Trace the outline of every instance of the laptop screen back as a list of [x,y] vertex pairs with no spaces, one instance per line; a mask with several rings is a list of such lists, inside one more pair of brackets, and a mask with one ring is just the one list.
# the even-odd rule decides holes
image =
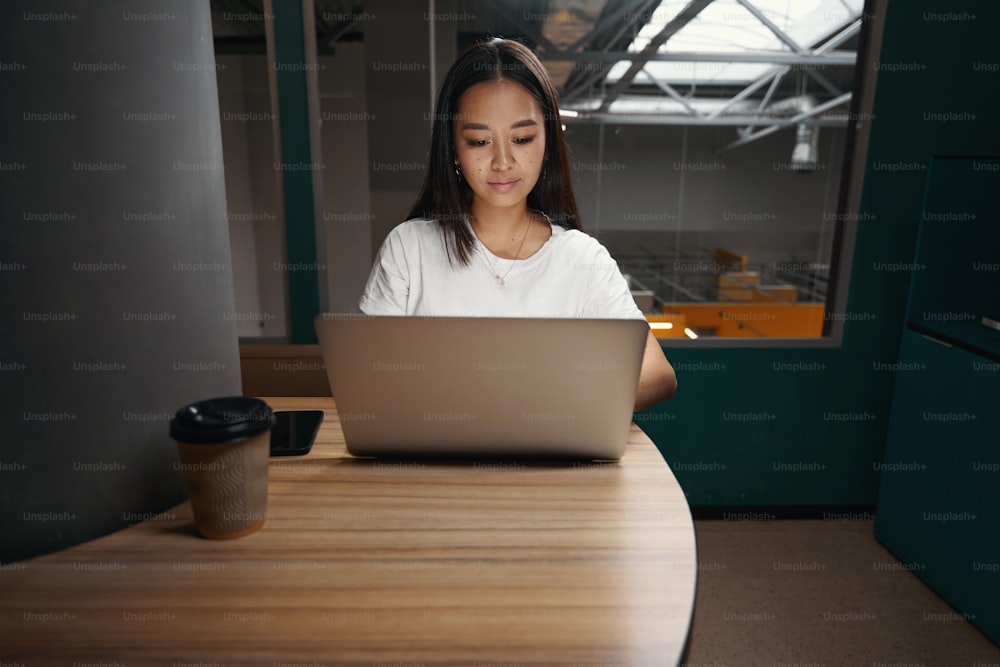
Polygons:
[[349,452],[364,456],[459,456],[617,459],[623,453],[632,414],[648,326],[643,320],[575,319],[379,317],[327,314],[317,317],[316,328]]

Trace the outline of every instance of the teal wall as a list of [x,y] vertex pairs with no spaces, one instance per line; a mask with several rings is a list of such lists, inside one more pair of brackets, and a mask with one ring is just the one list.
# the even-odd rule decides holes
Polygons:
[[1000,82],[995,27],[1000,24],[1000,5],[984,1],[963,3],[964,10],[949,11],[931,0],[893,0],[887,11],[882,51],[877,60],[878,80],[852,269],[849,278],[848,316],[841,347],[796,349],[722,349],[667,347],[665,351],[678,370],[679,390],[675,400],[635,417],[638,424],[650,435],[673,468],[692,506],[796,506],[875,505],[879,479],[876,466],[883,458],[901,332],[911,272],[912,263],[929,162],[936,155],[973,156],[1000,155],[1000,126],[996,107]]

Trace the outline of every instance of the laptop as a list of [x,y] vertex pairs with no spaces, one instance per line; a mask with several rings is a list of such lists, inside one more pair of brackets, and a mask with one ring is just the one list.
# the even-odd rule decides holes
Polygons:
[[325,313],[318,316],[314,322],[348,450],[353,455],[404,458],[421,456],[614,460],[623,455],[631,421],[648,326],[644,320],[513,318],[392,317]]

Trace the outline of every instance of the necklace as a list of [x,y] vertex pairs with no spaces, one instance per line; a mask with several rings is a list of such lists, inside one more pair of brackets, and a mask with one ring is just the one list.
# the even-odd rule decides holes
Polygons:
[[491,260],[487,257],[485,245],[480,239],[480,255],[497,281],[499,286],[506,286],[505,280],[519,258],[529,230],[531,221],[528,219],[525,226],[525,230],[514,258],[511,262],[506,271],[501,276]]

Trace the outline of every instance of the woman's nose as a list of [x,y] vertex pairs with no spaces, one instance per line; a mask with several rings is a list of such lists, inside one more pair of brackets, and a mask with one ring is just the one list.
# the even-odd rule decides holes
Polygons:
[[514,163],[508,146],[507,147],[503,141],[494,143],[495,148],[493,157],[492,168],[498,171],[504,171],[510,169]]

